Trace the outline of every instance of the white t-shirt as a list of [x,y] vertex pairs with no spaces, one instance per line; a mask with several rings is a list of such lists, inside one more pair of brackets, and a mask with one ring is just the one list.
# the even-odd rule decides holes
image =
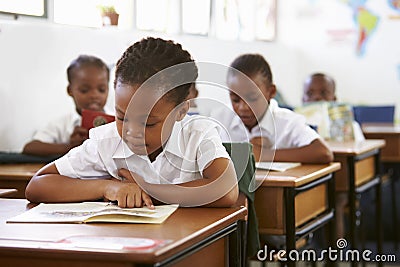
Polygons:
[[181,121],[175,123],[170,137],[163,150],[152,163],[147,156],[137,155],[131,151],[118,134],[115,122],[94,128],[89,131],[89,138],[82,145],[71,150],[67,154],[55,161],[56,166],[60,174],[70,177],[83,179],[113,177],[118,178],[118,169],[125,168],[140,175],[149,183],[162,184],[169,183],[176,184],[191,181],[202,178],[202,172],[215,158],[230,158],[222,143],[217,129],[218,125],[212,122],[209,118],[194,115],[192,116],[187,116]]
[[70,142],[70,137],[73,132],[75,127],[81,125],[81,116],[75,111],[70,113],[56,119],[56,120],[52,121],[46,125],[46,127],[36,132],[33,137],[33,140],[36,140],[47,143],[66,144]]
[[271,98],[269,107],[257,126],[254,127],[249,131],[234,111],[226,107],[222,108],[211,113],[211,117],[221,124],[224,129],[220,132],[221,138],[223,142],[248,142],[255,137],[262,137],[267,138],[271,141],[271,145],[276,149],[281,149],[299,147],[308,145],[314,140],[321,137],[306,123],[305,117],[285,108],[280,108],[275,100]]

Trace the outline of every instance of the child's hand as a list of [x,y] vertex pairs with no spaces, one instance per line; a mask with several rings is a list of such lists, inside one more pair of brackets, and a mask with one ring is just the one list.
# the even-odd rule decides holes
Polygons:
[[273,161],[274,155],[272,148],[272,144],[270,140],[264,137],[255,137],[250,140],[250,142],[253,146],[253,152],[256,160],[259,161]]
[[135,179],[130,171],[126,169],[118,169],[118,174],[121,178],[125,178],[123,182],[119,181],[114,181],[106,187],[104,197],[109,200],[117,200],[120,207],[142,207],[144,203],[149,209],[154,209],[154,206],[150,197],[147,193],[144,192],[136,182]]
[[74,130],[70,137],[70,148],[72,148],[81,145],[87,138],[88,140],[88,130],[85,128],[78,126],[77,125],[74,129]]

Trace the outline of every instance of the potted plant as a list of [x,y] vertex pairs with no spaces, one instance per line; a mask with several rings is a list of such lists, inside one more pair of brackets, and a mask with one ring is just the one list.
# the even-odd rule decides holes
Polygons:
[[99,6],[99,10],[100,8],[103,24],[103,26],[112,25],[118,25],[118,21],[119,15],[116,11],[114,7],[115,6]]

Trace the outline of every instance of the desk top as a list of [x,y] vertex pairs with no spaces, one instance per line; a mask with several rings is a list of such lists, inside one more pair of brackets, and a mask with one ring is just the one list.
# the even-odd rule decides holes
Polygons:
[[261,186],[276,187],[297,187],[306,184],[322,177],[328,174],[339,170],[341,165],[336,162],[328,164],[303,164],[299,166],[292,168],[282,172],[262,170],[256,170],[256,177],[257,183],[262,183]]
[[17,189],[0,189],[0,197],[11,195],[17,192]]
[[367,140],[359,142],[352,141],[342,142],[327,141],[328,145],[328,147],[332,150],[335,155],[354,156],[363,154],[376,149],[379,149],[385,146],[385,140],[377,139],[367,139]]
[[[65,224],[57,223],[53,224],[27,223],[6,223],[7,219],[23,212],[31,205],[25,199],[0,199],[0,255],[16,255],[33,254],[37,257],[63,258],[68,257],[69,260],[78,259],[94,259],[98,261],[105,260],[120,262],[151,263],[159,262],[195,244],[216,232],[225,228],[239,220],[243,220],[248,211],[245,207],[225,208],[179,208],[161,225],[141,224],[105,223],[79,224]],[[49,242],[53,242],[75,235],[122,237],[132,237],[171,240],[171,242],[152,251],[116,250],[115,251],[100,249],[57,247],[46,246]]]
[[3,179],[9,179],[11,178],[16,179],[29,180],[39,169],[45,165],[46,164],[40,163],[24,163],[20,164],[0,164],[0,180]]
[[368,134],[374,134],[393,135],[400,135],[400,125],[388,124],[364,124],[362,127],[362,129],[363,133]]

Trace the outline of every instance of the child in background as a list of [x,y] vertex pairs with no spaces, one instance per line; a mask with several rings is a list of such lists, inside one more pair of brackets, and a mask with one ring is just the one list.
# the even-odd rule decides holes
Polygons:
[[105,63],[100,59],[96,57],[88,55],[81,55],[71,63],[67,69],[68,86],[67,91],[68,95],[73,98],[75,105],[75,111],[60,118],[50,123],[43,129],[36,132],[32,140],[24,146],[22,153],[40,156],[62,155],[68,152],[70,149],[79,145],[88,138],[88,132],[85,128],[81,127],[81,113],[82,109],[87,109],[97,111],[103,111],[105,105],[107,100],[109,88],[109,69]]
[[[314,73],[307,78],[304,83],[303,90],[303,95],[302,99],[304,104],[307,104],[320,101],[337,102],[336,91],[336,85],[334,79],[328,75],[321,73]],[[354,136],[354,140],[357,142],[366,140],[362,132],[360,125],[355,121],[353,121],[352,124],[353,129],[352,129]]]
[[178,44],[158,38],[147,38],[135,43],[127,49],[117,63],[114,83],[115,93],[116,121],[90,130],[88,139],[80,146],[73,149],[61,158],[41,169],[31,180],[26,189],[26,198],[33,202],[71,202],[103,199],[118,202],[119,207],[140,207],[144,204],[152,209],[155,200],[167,203],[177,203],[184,206],[230,206],[236,203],[238,195],[237,178],[232,162],[219,137],[216,124],[207,118],[196,116],[186,116],[189,106],[187,98],[191,86],[198,76],[198,70],[190,54]]
[[273,98],[276,92],[276,88],[273,82],[270,66],[260,54],[244,54],[235,59],[231,64],[227,77],[227,84],[230,90],[230,97],[234,113],[222,109],[212,113],[211,116],[221,123],[227,131],[221,133],[223,141],[252,142],[256,161],[282,161],[312,163],[327,163],[333,161],[333,155],[318,134],[306,124],[304,117],[286,109],[278,107],[277,103]]

